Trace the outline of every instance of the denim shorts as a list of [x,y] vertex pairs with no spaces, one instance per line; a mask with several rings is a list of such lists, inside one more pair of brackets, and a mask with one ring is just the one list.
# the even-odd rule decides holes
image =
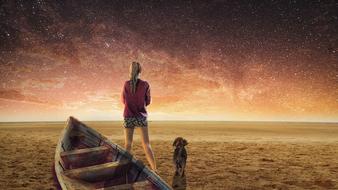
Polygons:
[[124,121],[123,126],[126,128],[144,127],[146,127],[148,126],[148,122],[146,117],[127,117],[129,118],[124,118]]

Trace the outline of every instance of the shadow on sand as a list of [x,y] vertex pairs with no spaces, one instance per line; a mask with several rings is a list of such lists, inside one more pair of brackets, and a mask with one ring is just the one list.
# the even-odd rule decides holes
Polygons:
[[183,175],[181,175],[177,172],[176,171],[173,177],[172,184],[172,188],[175,190],[185,190],[187,186],[186,180],[186,176],[184,172]]

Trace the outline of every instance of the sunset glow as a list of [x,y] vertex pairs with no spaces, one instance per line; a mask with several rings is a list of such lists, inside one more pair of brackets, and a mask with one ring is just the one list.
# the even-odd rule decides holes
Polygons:
[[[64,120],[70,115],[86,120],[121,120],[123,108],[120,97],[123,84],[128,78],[128,66],[135,59],[143,65],[142,78],[151,84],[152,103],[148,108],[149,120],[233,120],[250,121],[254,120],[301,121],[338,121],[338,92],[337,87],[338,69],[337,48],[334,44],[338,37],[331,20],[333,14],[330,5],[321,10],[315,5],[304,8],[297,4],[292,5],[294,9],[286,10],[277,3],[261,8],[256,4],[241,5],[216,1],[212,3],[184,4],[165,3],[161,4],[124,4],[118,1],[108,6],[104,4],[79,3],[13,3],[9,1],[3,5],[1,17],[0,112],[0,121],[45,121]],[[286,18],[290,24],[282,23]]]

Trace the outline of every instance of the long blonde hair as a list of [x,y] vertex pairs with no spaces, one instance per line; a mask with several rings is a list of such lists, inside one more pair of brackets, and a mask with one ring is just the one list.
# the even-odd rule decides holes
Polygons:
[[141,67],[140,63],[136,62],[132,62],[129,69],[130,82],[130,86],[132,93],[135,93],[136,92],[137,82],[138,77],[141,72]]

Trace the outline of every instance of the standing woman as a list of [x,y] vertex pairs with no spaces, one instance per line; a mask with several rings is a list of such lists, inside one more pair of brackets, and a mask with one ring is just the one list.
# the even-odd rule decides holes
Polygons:
[[150,86],[147,81],[139,79],[139,76],[141,72],[141,67],[140,63],[136,62],[132,62],[130,66],[129,72],[130,80],[126,81],[124,84],[122,96],[122,101],[124,105],[124,121],[125,145],[125,149],[130,152],[132,147],[134,128],[136,127],[140,130],[143,148],[145,152],[148,161],[152,169],[152,170],[156,171],[156,165],[154,155],[149,140],[148,129],[147,114],[146,107],[150,104],[151,100],[150,91]]

